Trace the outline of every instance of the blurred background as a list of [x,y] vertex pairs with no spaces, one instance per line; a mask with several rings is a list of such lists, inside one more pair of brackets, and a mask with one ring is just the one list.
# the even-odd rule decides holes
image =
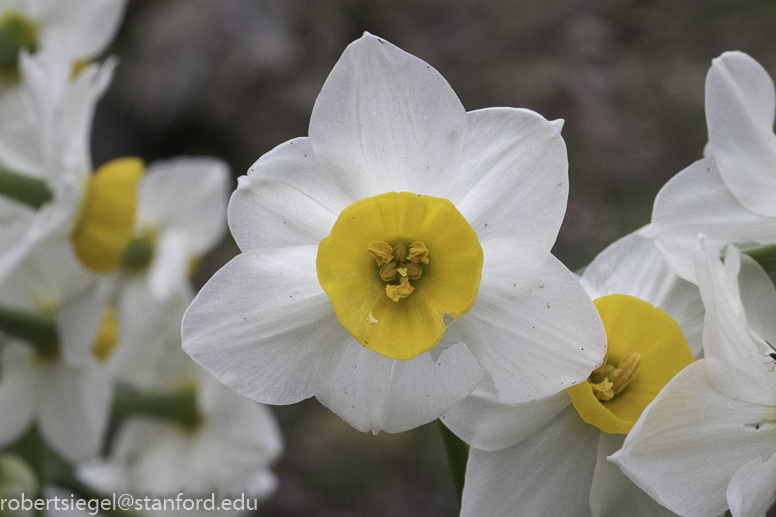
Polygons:
[[[611,242],[649,222],[654,195],[671,176],[701,157],[706,138],[703,83],[712,58],[727,50],[743,50],[759,61],[773,76],[776,72],[776,2],[720,0],[598,0],[315,0],[130,0],[121,31],[107,53],[121,58],[114,81],[98,108],[92,137],[95,166],[118,156],[137,155],[148,161],[180,155],[215,155],[228,161],[236,178],[264,153],[292,137],[306,135],[312,106],[324,80],[346,46],[368,30],[431,64],[448,80],[468,111],[493,105],[530,108],[550,119],[563,118],[569,157],[570,194],[566,218],[553,252],[573,271],[587,264]],[[358,433],[312,399],[296,405],[272,408],[282,424],[287,450],[275,468],[281,484],[259,513],[266,516],[351,516],[400,517],[457,515],[457,506],[437,423],[398,435]],[[229,238],[205,262],[196,280],[199,285],[239,251]]]

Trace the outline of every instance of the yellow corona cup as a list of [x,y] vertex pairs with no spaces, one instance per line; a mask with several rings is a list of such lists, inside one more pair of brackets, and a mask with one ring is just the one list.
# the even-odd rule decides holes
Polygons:
[[320,284],[328,295],[340,322],[363,346],[392,359],[408,360],[433,348],[453,321],[467,313],[476,300],[481,277],[483,254],[476,233],[450,201],[444,199],[404,192],[391,192],[356,202],[343,210],[328,237],[322,240],[318,248],[317,269]]

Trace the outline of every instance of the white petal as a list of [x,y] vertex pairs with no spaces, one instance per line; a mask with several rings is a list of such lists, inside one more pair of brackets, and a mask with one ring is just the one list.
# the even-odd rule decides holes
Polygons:
[[228,211],[229,227],[239,247],[244,251],[265,247],[317,244],[330,233],[335,221],[343,209],[357,200],[349,198],[337,184],[337,178],[321,166],[314,154],[307,138],[298,138],[280,145],[264,155],[252,166],[247,175],[239,178],[238,185],[229,202]]
[[765,461],[761,458],[756,458],[743,465],[733,476],[727,488],[727,500],[733,517],[753,517],[765,515],[776,499],[776,455],[773,455]]
[[338,369],[317,396],[322,403],[360,431],[385,432],[393,433],[405,431],[427,423],[439,417],[464,398],[476,387],[482,375],[482,370],[464,344],[460,343],[443,351],[435,363],[427,352],[409,361],[394,360],[368,350],[352,339]]
[[104,50],[113,38],[120,24],[123,14],[126,0],[94,0],[87,2],[75,0],[60,0],[56,2],[43,2],[38,5],[42,7],[43,29],[40,46],[44,49],[54,49],[65,53],[72,59],[94,58]]
[[341,185],[352,199],[360,199],[391,191],[407,191],[419,194],[438,195],[449,188],[446,176],[455,174],[467,129],[467,121],[464,109],[451,87],[439,73],[428,64],[385,41],[368,33],[347,47],[327,79],[313,109],[309,132],[311,144],[320,163],[340,177]]
[[738,278],[741,301],[749,328],[753,330],[762,338],[776,346],[776,320],[773,316],[776,312],[776,289],[769,276],[757,262],[745,255],[740,255],[741,268]]
[[153,258],[148,273],[148,280],[151,292],[156,299],[163,302],[169,299],[173,296],[186,290],[188,285],[188,273],[189,261],[192,256],[188,251],[188,236],[179,230],[170,230],[162,233],[157,240]]
[[572,402],[565,391],[549,397],[520,404],[510,405],[498,403],[498,395],[489,376],[485,375],[482,381],[472,394],[440,418],[443,423],[471,447],[485,451],[494,451],[513,446],[533,434],[546,425]]
[[668,517],[676,515],[658,503],[626,477],[616,465],[610,462],[606,458],[620,449],[625,439],[625,435],[602,433],[599,438],[597,460],[590,495],[590,509],[594,517],[619,517],[626,508],[628,517]]
[[92,364],[87,364],[79,368],[74,368],[63,365],[53,365],[47,368],[45,374],[40,377],[40,381],[45,383],[40,402],[39,426],[42,436],[61,454],[74,462],[96,456],[102,446],[107,428],[109,410],[112,399],[112,381],[106,369]]
[[2,354],[2,375],[0,379],[0,426],[0,446],[7,445],[19,438],[32,422],[34,414],[37,408],[38,378],[37,367],[33,350],[25,345],[7,343],[3,345]]
[[512,237],[535,243],[548,251],[553,245],[565,213],[568,194],[568,163],[565,143],[560,134],[562,121],[548,121],[534,111],[512,108],[489,108],[468,113],[469,129],[467,134],[458,178],[450,181],[451,192],[445,196],[452,201],[476,231],[481,241],[497,237]]
[[640,236],[637,231],[620,239],[606,248],[588,265],[583,274],[581,282],[593,299],[612,294],[622,294],[636,297],[664,310],[679,324],[693,354],[698,355],[702,349],[701,333],[703,325],[704,309],[697,286],[684,280],[672,272],[665,259],[651,240]]
[[746,324],[733,307],[743,306],[737,292],[729,293],[732,289],[723,287],[725,283],[736,283],[737,277],[729,278],[727,270],[733,256],[737,256],[737,250],[733,249],[729,250],[725,266],[721,264],[720,260],[713,250],[703,246],[704,242],[701,238],[696,254],[697,270],[699,286],[706,310],[703,337],[705,357],[714,360],[708,362],[710,378],[718,390],[730,397],[753,403],[770,404],[776,399],[776,378],[773,374],[773,362],[767,354],[772,351],[765,344],[761,345],[764,350],[759,350]]
[[711,160],[703,159],[694,163],[673,177],[660,191],[656,197],[652,215],[652,223],[642,232],[654,238],[670,264],[679,276],[696,284],[694,265],[692,258],[698,233],[704,233],[710,245],[719,250],[728,243],[750,242],[763,244],[776,243],[776,225],[772,219],[747,211],[729,191]]
[[776,176],[773,172],[773,165],[776,161],[776,137],[773,130],[776,101],[773,82],[764,68],[751,57],[741,52],[726,52],[714,60],[706,80],[706,112],[709,136],[709,150],[716,161],[721,175],[728,187],[745,208],[756,213],[776,218]]
[[339,365],[346,343],[353,338],[339,323],[329,300],[318,281],[315,263],[317,251],[316,246],[301,246],[270,251],[254,250],[237,256],[214,275],[202,289],[184,316],[182,328],[183,348],[197,363],[222,383],[240,393],[260,402],[275,404],[288,404],[302,400],[317,393]]
[[517,515],[528,517],[563,516],[590,516],[588,501],[597,453],[598,429],[583,422],[574,409],[570,406],[548,425],[528,439],[513,447],[500,451],[488,452],[471,448],[466,474],[461,513],[462,517],[503,517]]
[[587,379],[591,371],[601,365],[606,349],[606,337],[598,312],[576,277],[548,252],[531,243],[509,239],[495,239],[483,243],[484,261],[478,297],[472,309],[446,331],[443,342],[464,342],[493,379],[499,402],[513,404],[547,397]]
[[768,457],[776,451],[776,444],[773,440],[773,406],[751,404],[732,399],[718,392],[711,383],[707,373],[706,362],[711,360],[705,359],[692,364],[679,373],[645,410],[627,437],[622,449],[610,457],[628,477],[660,503],[681,515],[720,515],[727,507],[725,490],[733,474],[744,464],[756,457]]
[[95,339],[103,321],[108,296],[106,281],[95,284],[89,289],[78,295],[66,298],[59,307],[57,313],[57,330],[64,361],[73,366],[81,365],[88,357],[94,345]]
[[146,224],[164,231],[175,231],[185,236],[185,250],[188,255],[205,253],[220,240],[226,229],[226,209],[230,186],[229,167],[222,161],[214,158],[200,157],[178,157],[170,160],[158,161],[150,164],[140,186],[137,219],[141,227]]

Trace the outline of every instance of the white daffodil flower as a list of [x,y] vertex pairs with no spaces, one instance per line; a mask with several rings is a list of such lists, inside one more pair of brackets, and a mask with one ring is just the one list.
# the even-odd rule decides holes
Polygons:
[[[631,233],[609,246],[585,269],[582,282],[598,308],[608,336],[609,347],[605,364],[591,373],[589,381],[547,398],[520,404],[500,404],[488,378],[466,399],[441,418],[444,424],[470,445],[462,505],[462,516],[551,515],[586,516],[628,515],[639,516],[673,515],[630,481],[605,458],[620,448],[628,431],[640,413],[674,374],[694,359],[682,334],[683,328],[695,332],[703,310],[697,287],[673,275],[652,242]],[[663,304],[680,319],[677,323],[665,312],[653,306]]]
[[643,235],[653,238],[675,271],[685,279],[697,284],[692,256],[699,232],[706,235],[707,245],[719,250],[729,243],[750,244],[775,244],[776,240],[776,178],[772,167],[776,160],[776,136],[773,129],[776,98],[773,81],[760,64],[743,52],[726,52],[714,60],[706,78],[706,111],[709,139],[704,158],[687,167],[668,182],[656,196],[651,224],[644,229]]
[[772,316],[776,310],[776,290],[765,272],[751,259],[740,255],[735,247],[728,245],[723,265],[716,248],[702,240],[696,254],[698,283],[706,310],[703,335],[705,358],[688,367],[673,379],[643,413],[624,443],[623,448],[610,458],[631,479],[659,502],[681,515],[716,516],[729,509],[734,517],[762,516],[776,499],[776,416],[776,376],[772,343],[776,343],[776,325]]
[[[283,450],[283,439],[276,421],[268,408],[235,393],[220,385],[202,371],[195,382],[198,414],[198,420],[190,427],[157,419],[137,418],[125,422],[121,428],[108,458],[82,464],[79,469],[79,477],[85,482],[106,493],[121,492],[144,496],[174,498],[181,492],[185,498],[206,498],[215,493],[217,506],[222,498],[239,498],[242,494],[248,501],[248,508],[255,510],[256,503],[265,500],[274,490],[278,482],[269,468]],[[165,511],[138,512],[149,515],[181,515],[182,509],[169,508]],[[212,515],[214,512],[190,512],[194,515]],[[246,512],[223,512],[229,516]]]
[[228,223],[242,253],[213,276],[188,309],[182,327],[184,350],[219,381],[246,396],[269,404],[288,404],[313,396],[359,430],[400,432],[436,419],[469,394],[480,381],[483,369],[491,375],[500,400],[520,402],[548,396],[583,380],[600,364],[605,350],[605,335],[595,309],[574,275],[549,253],[565,211],[568,184],[566,152],[558,121],[550,122],[528,109],[492,108],[467,113],[447,82],[427,63],[368,33],[347,48],[325,83],[313,109],[308,137],[290,140],[261,157],[240,182],[229,203]]

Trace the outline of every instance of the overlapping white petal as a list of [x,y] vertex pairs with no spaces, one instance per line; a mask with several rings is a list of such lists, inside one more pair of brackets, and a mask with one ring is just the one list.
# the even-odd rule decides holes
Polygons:
[[112,394],[111,380],[106,371],[92,362],[88,362],[78,367],[71,367],[61,362],[40,360],[29,346],[16,343],[7,343],[2,352],[3,376],[0,382],[0,411],[4,416],[0,428],[0,443],[7,444],[18,438],[36,421],[41,434],[55,450],[69,460],[77,461],[95,456],[100,449],[107,427],[108,412]]
[[228,215],[229,227],[235,240],[242,251],[260,248],[301,245],[316,245],[329,234],[339,214],[344,208],[358,199],[352,198],[336,182],[336,176],[318,162],[307,138],[296,138],[280,145],[260,158],[251,168],[247,175],[239,178],[238,185],[229,202]]
[[510,239],[492,239],[482,243],[485,258],[478,298],[469,313],[449,327],[442,342],[465,342],[492,379],[500,402],[511,404],[547,397],[588,378],[591,371],[600,365],[605,352],[605,334],[597,311],[589,300],[578,279],[553,256],[532,243]]
[[[696,253],[699,286],[706,310],[703,339],[705,357],[716,360],[708,363],[711,381],[721,393],[744,402],[772,405],[776,396],[776,379],[768,366],[770,359],[767,354],[772,351],[765,343],[757,343],[746,322],[746,318],[738,315],[734,307],[743,307],[740,297],[723,288],[725,284],[731,282],[737,283],[738,270],[734,270],[731,278],[727,267],[722,265],[712,250],[704,246],[702,238]],[[760,306],[756,308],[761,313],[760,322],[772,314],[776,306]],[[726,263],[737,263],[737,250],[730,246]],[[750,272],[755,268],[747,268],[743,272]],[[770,290],[775,288],[770,283]]]
[[772,456],[776,450],[776,444],[773,440],[773,406],[743,402],[721,394],[710,380],[707,363],[716,359],[704,359],[687,367],[674,378],[643,413],[628,436],[622,449],[610,457],[628,477],[659,502],[681,515],[715,516],[724,512],[728,505],[725,496],[728,483],[737,470],[753,458]]
[[625,439],[625,435],[611,434],[600,432],[598,443],[598,454],[591,488],[589,506],[593,517],[611,517],[619,515],[626,511],[629,516],[636,517],[670,517],[676,515],[657,502],[625,476],[615,464],[608,462],[606,458],[621,448]]
[[741,467],[733,476],[727,490],[726,496],[733,517],[741,517],[765,515],[776,499],[776,454],[765,460],[757,457]]
[[360,431],[385,432],[397,433],[414,428],[442,415],[474,389],[481,379],[482,370],[474,357],[462,342],[441,352],[438,359],[434,361],[428,352],[408,361],[393,360],[364,348],[352,338],[336,372],[332,375],[328,383],[316,396],[322,403]]
[[637,231],[620,239],[606,248],[588,265],[582,276],[581,282],[592,299],[612,294],[622,294],[636,297],[664,310],[679,324],[693,354],[697,356],[702,350],[701,332],[703,325],[704,309],[697,286],[684,280],[674,273],[651,239],[644,238]]
[[314,246],[297,246],[270,251],[254,250],[239,255],[213,276],[200,292],[183,318],[183,349],[199,364],[224,384],[244,395],[265,403],[284,404],[296,402],[314,395],[321,389],[337,368],[351,336],[338,322],[332,306],[318,282],[315,265],[317,250]]
[[516,445],[504,450],[489,452],[471,448],[463,494],[461,515],[483,517],[517,515],[528,516],[566,515],[583,516],[590,515],[588,500],[596,462],[599,430],[583,422],[570,405],[540,431]]
[[496,451],[510,447],[526,439],[544,427],[562,411],[571,404],[571,400],[565,390],[550,397],[520,404],[510,405],[499,403],[497,393],[489,376],[485,376],[483,380],[469,396],[440,418],[442,422],[459,437],[472,447],[484,451]]
[[776,161],[776,136],[773,129],[776,98],[773,81],[763,67],[747,54],[740,52],[726,52],[714,60],[706,80],[706,113],[709,136],[708,153],[715,161],[727,187],[746,209],[766,217],[776,217],[776,176],[773,172],[773,165]]
[[706,235],[708,245],[720,251],[729,242],[776,243],[776,225],[772,219],[746,210],[732,194],[722,180],[713,161],[709,159],[702,159],[689,166],[671,179],[661,190],[656,197],[652,215],[652,223],[643,230],[642,235],[653,238],[676,273],[687,281],[697,283],[692,257],[697,241],[698,232]]

